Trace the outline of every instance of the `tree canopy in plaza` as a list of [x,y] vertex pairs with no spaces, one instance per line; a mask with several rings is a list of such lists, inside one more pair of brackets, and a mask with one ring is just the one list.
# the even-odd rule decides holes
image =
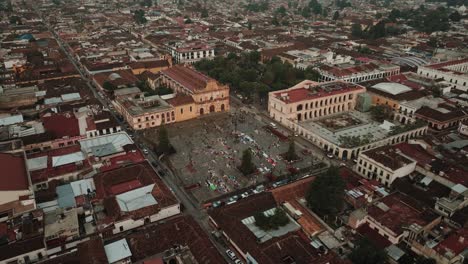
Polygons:
[[310,68],[304,70],[296,68],[291,64],[282,62],[279,58],[276,57],[264,63],[260,63],[261,54],[254,50],[253,52],[243,53],[239,55],[232,53],[225,57],[217,57],[212,60],[202,60],[194,64],[196,69],[225,84],[229,84],[231,89],[249,98],[253,98],[266,99],[268,92],[288,88],[305,79],[316,81],[321,77],[318,72]]
[[250,148],[243,151],[241,164],[239,168],[240,171],[245,175],[249,175],[255,172],[255,166],[253,162],[252,161],[252,154]]
[[339,168],[332,166],[326,172],[319,175],[311,184],[306,196],[307,203],[309,207],[317,213],[322,216],[329,215],[336,215],[342,209],[344,202],[344,192],[345,184],[343,180],[339,174]]

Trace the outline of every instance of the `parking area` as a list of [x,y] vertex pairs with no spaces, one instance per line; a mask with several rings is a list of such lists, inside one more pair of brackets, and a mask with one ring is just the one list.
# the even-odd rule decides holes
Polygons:
[[[283,175],[305,171],[310,167],[319,162],[310,152],[302,149],[296,143],[296,152],[299,157],[298,161],[290,164],[282,159],[281,155],[287,151],[289,146],[288,140],[272,132],[267,123],[263,121],[261,117],[232,106],[231,113],[216,114],[193,120],[167,126],[168,133],[172,144],[178,152],[169,158],[172,169],[186,190],[190,191],[197,200],[201,202],[241,189],[257,184],[266,180],[272,180],[271,173],[276,176]],[[249,148],[252,150],[254,163],[258,170],[256,174],[249,176],[244,176],[237,168],[241,162],[242,151]],[[157,129],[144,131],[146,138],[152,141],[157,142]]]

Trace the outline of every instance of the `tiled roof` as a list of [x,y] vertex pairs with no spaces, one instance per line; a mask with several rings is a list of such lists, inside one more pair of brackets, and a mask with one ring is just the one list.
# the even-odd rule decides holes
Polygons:
[[174,80],[183,86],[187,89],[193,92],[204,89],[209,81],[214,81],[214,80],[190,68],[181,65],[177,65],[168,69],[161,71],[161,75],[165,75]]
[[379,200],[379,201],[368,208],[368,214],[383,226],[391,230],[398,235],[403,233],[404,227],[413,224],[417,224],[424,227],[438,217],[437,215],[430,210],[425,208],[414,199],[406,195],[397,192],[389,195]]
[[275,237],[259,244],[256,237],[241,221],[244,219],[253,215],[257,212],[265,211],[277,206],[275,199],[271,193],[267,192],[266,193],[258,194],[240,200],[233,204],[213,209],[209,213],[210,217],[214,220],[221,230],[237,245],[245,252],[247,252],[255,258],[258,263],[266,264],[283,263],[284,256],[289,256],[297,263],[339,263],[334,257],[332,253],[320,256],[318,251],[311,247],[304,232],[301,230],[290,232],[280,237]]
[[24,158],[22,154],[18,154],[0,153],[0,167],[2,171],[0,174],[0,191],[8,191],[23,190],[27,190],[29,186],[28,177]]
[[80,134],[78,119],[74,115],[69,113],[63,114],[52,114],[49,116],[44,116],[41,118],[43,122],[44,127],[46,131],[51,133],[57,138],[79,136]]
[[[317,83],[309,80],[305,80],[291,88],[284,90],[275,92],[274,96],[286,103],[294,103],[302,101],[306,101],[335,95],[342,94],[354,91],[360,90],[364,91],[366,89],[359,85],[338,81],[334,82],[322,83]],[[336,86],[332,89],[323,88],[332,86]]]
[[126,237],[135,260],[141,260],[162,252],[169,249],[175,245],[183,245],[188,247],[198,263],[213,264],[219,264],[226,263],[224,259],[211,242],[206,234],[192,217],[188,216],[178,216],[157,225],[152,225],[146,228],[142,231],[131,233]]

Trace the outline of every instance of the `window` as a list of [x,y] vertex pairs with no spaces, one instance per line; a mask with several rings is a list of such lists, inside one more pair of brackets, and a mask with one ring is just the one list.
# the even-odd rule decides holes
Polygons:
[[192,112],[192,106],[190,106],[190,112]]
[[183,114],[183,108],[180,109],[181,114]]

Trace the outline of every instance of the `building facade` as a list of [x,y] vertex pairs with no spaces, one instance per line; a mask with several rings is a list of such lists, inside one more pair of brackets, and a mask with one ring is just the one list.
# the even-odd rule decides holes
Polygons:
[[139,130],[192,119],[209,113],[229,111],[230,106],[229,95],[229,87],[192,69],[181,65],[177,65],[168,69],[161,71],[160,84],[172,89],[174,93],[169,95],[159,96],[152,96],[146,97],[142,95],[136,98],[134,96],[118,98],[114,101],[116,110],[123,116],[132,129]]
[[357,162],[355,166],[355,171],[362,176],[368,179],[377,180],[386,186],[390,186],[396,179],[407,176],[415,170],[416,162],[403,154],[397,149],[390,146],[381,147],[366,151],[359,154]]
[[321,83],[306,80],[290,88],[275,92],[270,92],[269,97],[268,110],[270,117],[281,123],[286,120],[297,121],[301,121],[311,119],[315,119],[333,114],[344,112],[354,109],[356,104],[357,95],[366,91],[363,86],[350,84],[340,81],[335,82]]
[[451,84],[453,88],[458,89],[464,91],[468,91],[468,58],[465,59],[450,61],[428,65],[418,67],[417,73],[421,75],[430,78],[437,79],[443,79]]

